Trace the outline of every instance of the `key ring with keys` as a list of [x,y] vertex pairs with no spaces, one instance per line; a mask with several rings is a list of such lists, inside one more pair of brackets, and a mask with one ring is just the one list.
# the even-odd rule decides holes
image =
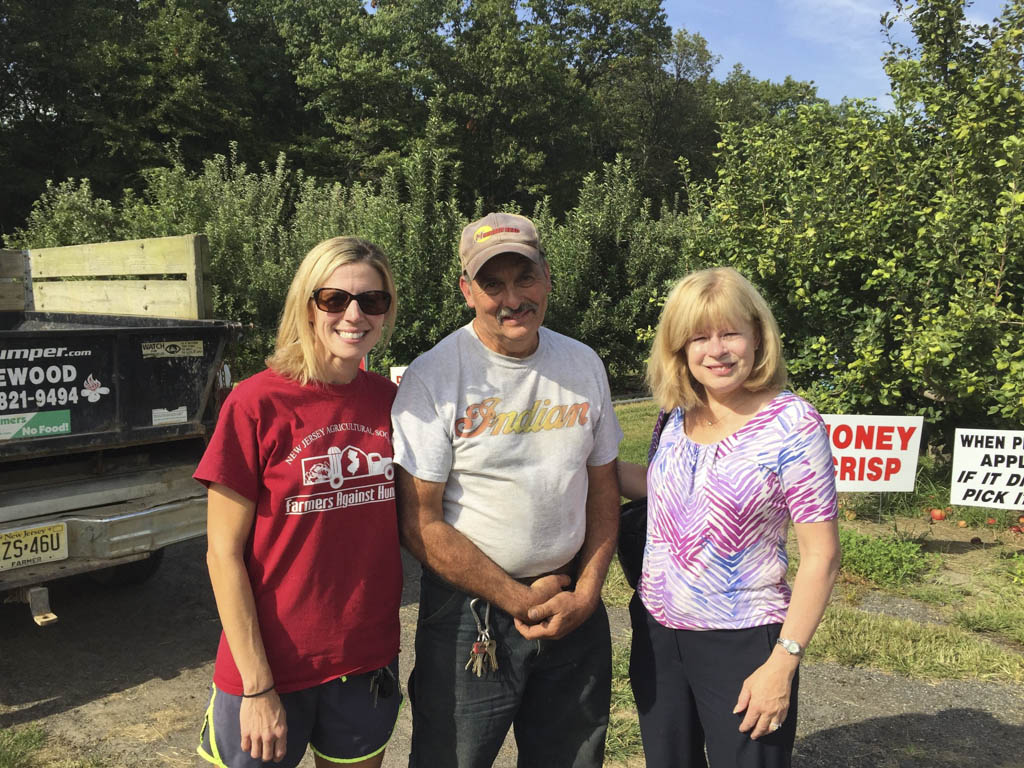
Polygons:
[[477,638],[472,647],[469,659],[464,667],[478,677],[482,677],[489,670],[497,671],[498,667],[496,652],[497,644],[491,637],[490,630],[490,603],[486,602],[483,620],[476,609],[482,598],[472,598],[469,606],[478,630]]

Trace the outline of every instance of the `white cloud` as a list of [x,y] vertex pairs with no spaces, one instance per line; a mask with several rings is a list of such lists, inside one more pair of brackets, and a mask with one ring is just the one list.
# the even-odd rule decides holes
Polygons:
[[887,107],[890,101],[886,95],[889,85],[880,60],[887,47],[880,22],[882,14],[894,8],[888,0],[779,0],[779,10],[784,16],[788,34],[816,48],[833,61],[827,69],[836,71],[851,89],[852,94],[878,94],[880,106]]
[[881,15],[893,6],[885,0],[779,0],[779,8],[783,14],[788,31],[794,36],[817,44],[843,48],[851,53],[871,52],[881,49],[881,28],[879,21]]

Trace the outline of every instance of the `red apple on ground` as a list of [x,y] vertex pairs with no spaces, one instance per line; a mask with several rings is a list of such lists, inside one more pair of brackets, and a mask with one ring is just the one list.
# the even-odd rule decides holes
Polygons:
[[959,520],[957,524],[959,528],[964,528],[968,525],[966,520]]
[[930,511],[930,516],[933,521],[942,521],[946,519],[946,512],[939,508],[932,508]]
[[986,519],[986,524],[991,525],[997,525],[997,521],[994,517],[990,517]]

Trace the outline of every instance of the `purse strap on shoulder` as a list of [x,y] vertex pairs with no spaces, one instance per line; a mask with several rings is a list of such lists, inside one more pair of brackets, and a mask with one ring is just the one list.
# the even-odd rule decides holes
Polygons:
[[669,415],[663,408],[659,412],[652,434],[651,442],[649,447],[648,458],[648,464],[652,461],[658,447],[660,441],[660,437]]

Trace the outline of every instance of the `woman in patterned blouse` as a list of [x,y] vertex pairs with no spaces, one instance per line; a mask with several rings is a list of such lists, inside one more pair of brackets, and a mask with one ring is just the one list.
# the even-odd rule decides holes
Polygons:
[[[648,468],[620,461],[620,483],[627,498],[648,497],[648,531],[641,579],[630,607],[634,634],[629,669],[648,766],[789,767],[795,737],[799,660],[822,617],[840,563],[833,464],[824,423],[811,405],[783,387],[787,379],[778,327],[764,299],[746,279],[729,267],[694,272],[675,285],[664,307],[648,367],[648,382],[662,411]],[[792,521],[801,558],[792,589],[787,585],[786,539]]]

